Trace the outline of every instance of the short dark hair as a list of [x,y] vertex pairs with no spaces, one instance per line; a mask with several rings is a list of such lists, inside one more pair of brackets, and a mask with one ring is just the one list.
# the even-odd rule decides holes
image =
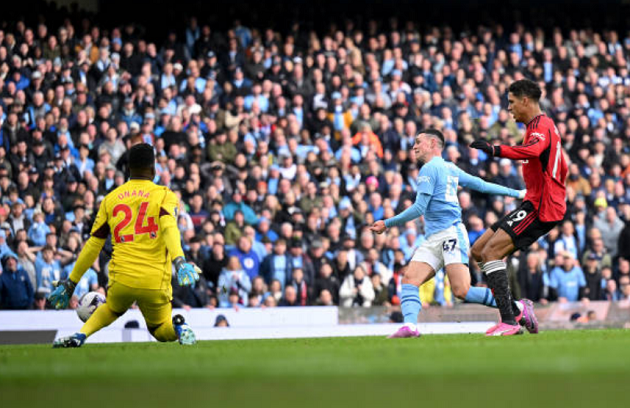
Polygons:
[[509,87],[509,92],[515,96],[520,98],[523,97],[527,97],[538,102],[542,95],[542,91],[537,83],[528,79],[522,79],[512,83]]
[[444,148],[445,144],[445,139],[443,134],[439,130],[430,128],[426,128],[428,129],[422,129],[417,133],[420,134],[427,134],[432,136],[436,138],[440,141],[440,147]]
[[155,155],[153,147],[151,145],[144,143],[143,143],[132,146],[129,152],[129,169],[140,169],[153,168],[155,165]]

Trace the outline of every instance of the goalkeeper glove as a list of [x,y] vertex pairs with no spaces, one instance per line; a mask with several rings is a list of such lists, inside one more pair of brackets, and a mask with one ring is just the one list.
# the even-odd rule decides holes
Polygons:
[[185,258],[181,257],[177,257],[173,262],[175,266],[177,275],[178,282],[180,286],[191,286],[195,284],[195,282],[199,280],[199,276],[201,271],[197,266],[192,263],[186,262]]
[[523,200],[527,192],[527,190],[525,189],[521,190],[518,190],[518,196],[517,198],[522,200],[522,198]]
[[479,139],[472,142],[470,146],[471,148],[478,149],[483,151],[491,157],[496,156],[500,156],[501,151],[500,146],[495,146],[485,140]]
[[69,279],[59,281],[53,282],[53,285],[55,288],[48,298],[52,305],[57,309],[67,309],[70,299],[74,292],[76,284]]

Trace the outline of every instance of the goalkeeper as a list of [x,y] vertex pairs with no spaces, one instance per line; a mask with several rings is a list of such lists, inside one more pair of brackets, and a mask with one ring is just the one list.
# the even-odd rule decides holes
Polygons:
[[130,149],[129,158],[130,180],[107,195],[101,204],[89,238],[80,254],[72,272],[68,279],[60,281],[48,299],[58,309],[66,308],[77,284],[88,268],[94,263],[110,233],[113,246],[113,251],[109,267],[109,283],[106,303],[97,308],[78,333],[55,340],[52,347],[80,347],[90,335],[109,325],[122,315],[136,302],[144,317],[149,331],[159,341],[178,341],[183,345],[195,344],[195,335],[181,315],[172,316],[172,292],[171,281],[172,263],[175,267],[179,285],[193,285],[199,278],[200,269],[185,260],[177,224],[178,198],[170,189],[152,183],[155,176],[155,157],[153,147],[147,144],[137,144]]

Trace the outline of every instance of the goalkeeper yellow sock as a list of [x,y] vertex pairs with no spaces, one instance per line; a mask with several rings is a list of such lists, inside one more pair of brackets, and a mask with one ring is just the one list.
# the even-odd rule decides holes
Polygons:
[[109,325],[115,321],[119,316],[112,311],[108,306],[106,302],[96,309],[92,315],[79,331],[89,337],[91,335],[101,329]]

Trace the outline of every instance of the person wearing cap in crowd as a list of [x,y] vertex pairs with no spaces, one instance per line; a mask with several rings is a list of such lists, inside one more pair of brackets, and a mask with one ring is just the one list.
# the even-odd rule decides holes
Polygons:
[[1,255],[1,259],[2,273],[0,273],[0,309],[20,310],[29,309],[33,306],[34,294],[33,286],[26,271],[18,264],[18,259],[14,252],[9,251]]

